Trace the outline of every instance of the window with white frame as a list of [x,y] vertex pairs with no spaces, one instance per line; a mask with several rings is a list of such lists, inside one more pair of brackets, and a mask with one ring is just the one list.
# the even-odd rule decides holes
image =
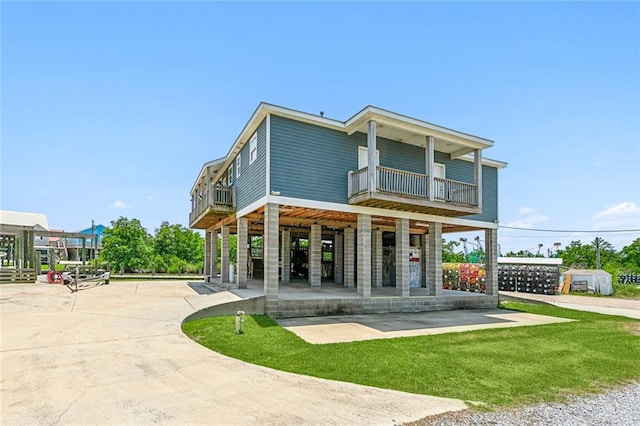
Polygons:
[[238,178],[240,176],[241,172],[241,154],[238,154],[237,158],[236,159],[236,178]]
[[252,164],[257,158],[257,133],[254,133],[250,140],[250,155],[249,164]]
[[231,186],[233,183],[233,165],[229,166],[227,174],[227,182],[228,186]]

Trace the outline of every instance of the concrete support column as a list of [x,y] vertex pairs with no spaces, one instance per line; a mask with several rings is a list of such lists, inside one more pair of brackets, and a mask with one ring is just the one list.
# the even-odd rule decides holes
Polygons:
[[275,203],[269,203],[265,204],[264,217],[263,253],[264,271],[264,282],[265,308],[267,315],[273,315],[277,313],[278,301],[278,289],[279,285],[278,280],[279,242],[279,206]]
[[482,206],[482,150],[478,149],[474,149],[474,179],[477,186],[477,206],[481,208]]
[[282,265],[281,274],[281,283],[290,283],[291,261],[290,257],[291,251],[291,240],[290,229],[288,228],[282,231],[281,236],[282,241],[281,250],[281,261]]
[[245,218],[238,218],[237,223],[237,262],[236,281],[239,288],[247,288],[248,262],[248,220]]
[[372,233],[372,287],[377,288],[382,287],[382,246],[382,230],[373,230]]
[[210,273],[211,281],[217,277],[217,258],[218,238],[218,234],[217,230],[211,232],[210,239],[211,250],[210,265]]
[[212,237],[211,239],[212,231],[205,231],[205,246],[204,265],[204,269],[203,273],[205,282],[210,282],[212,274],[211,273],[211,249],[212,251],[211,243]]
[[355,273],[354,267],[355,255],[355,229],[349,227],[344,229],[344,287],[349,288],[353,288],[355,285],[354,279],[355,279],[354,273]]
[[322,249],[321,232],[321,225],[313,224],[310,229],[309,248],[308,257],[309,255],[309,269],[308,273],[309,279],[309,283],[311,287],[321,287],[321,253]]
[[429,222],[428,246],[428,268],[427,273],[429,294],[438,297],[442,295],[442,229],[442,224],[438,222]]
[[409,219],[399,218],[396,221],[395,243],[396,242],[395,252],[396,270],[396,295],[409,298],[410,294],[409,277],[410,279],[409,250],[410,243],[409,224]]
[[230,232],[230,228],[227,226],[223,226],[221,229],[221,279],[223,283],[228,283],[229,281],[230,249],[230,244],[229,240]]
[[428,234],[423,234],[420,236],[421,246],[421,277],[422,287],[429,288],[427,284],[428,276],[427,272],[428,270],[429,246],[428,245]]
[[334,238],[334,279],[335,283],[343,283],[343,234],[336,232]]
[[426,140],[425,149],[425,173],[428,176],[427,181],[428,196],[429,200],[434,200],[434,190],[433,192],[434,184],[434,169],[434,136],[427,136]]
[[497,230],[493,229],[485,229],[485,250],[486,292],[487,295],[498,295],[498,264],[497,259],[498,255],[497,244]]
[[358,234],[357,241],[358,246],[357,253],[357,288],[358,294],[365,298],[371,298],[371,292],[372,259],[371,252],[371,216],[367,214],[357,214],[357,230]]
[[367,173],[368,189],[370,193],[375,193],[377,190],[377,169],[376,142],[377,138],[376,133],[376,120],[368,120],[367,143],[367,147],[368,169]]

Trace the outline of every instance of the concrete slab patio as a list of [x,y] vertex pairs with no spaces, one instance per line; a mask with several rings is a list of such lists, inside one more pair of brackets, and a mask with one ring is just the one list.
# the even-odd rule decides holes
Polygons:
[[314,344],[336,343],[377,339],[428,335],[476,330],[491,328],[500,328],[547,324],[572,321],[568,319],[545,316],[500,309],[481,310],[440,311],[420,313],[364,315],[354,315],[319,317],[309,317],[278,320],[278,323],[308,342]]
[[240,298],[230,293],[205,294],[203,287],[190,286],[185,282],[117,282],[72,293],[65,287],[53,285],[12,285],[0,287],[0,313],[1,329],[0,352],[0,424],[5,425],[43,424],[70,425],[105,424],[179,424],[236,425],[349,424],[386,425],[418,419],[430,415],[467,408],[462,401],[386,390],[286,373],[244,363],[208,350],[183,335],[179,326],[183,318],[199,309]]

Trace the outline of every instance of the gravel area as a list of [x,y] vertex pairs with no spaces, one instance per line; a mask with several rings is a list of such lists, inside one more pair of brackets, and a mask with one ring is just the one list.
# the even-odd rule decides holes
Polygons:
[[510,409],[499,409],[493,412],[484,412],[473,410],[468,410],[429,417],[408,425],[414,426],[423,425],[496,425],[504,426],[541,425],[581,426],[586,425],[592,426],[610,425],[623,426],[640,425],[640,382],[602,394],[585,397],[569,397],[567,403],[542,403]]

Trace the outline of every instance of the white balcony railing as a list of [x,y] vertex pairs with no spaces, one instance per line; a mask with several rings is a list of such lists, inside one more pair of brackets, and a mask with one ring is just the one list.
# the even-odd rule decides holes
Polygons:
[[[433,178],[433,189],[429,190],[428,179],[427,175],[410,172],[386,167],[377,166],[377,192],[421,199],[429,199],[432,192],[434,201],[450,203],[473,207],[477,206],[477,185],[440,178]],[[349,173],[348,178],[348,196],[352,197],[369,191],[368,166]]]
[[226,211],[235,208],[235,187],[230,187],[218,185],[209,185],[205,192],[196,196],[190,215],[190,223],[193,224],[195,220],[203,214],[207,209],[218,209]]

